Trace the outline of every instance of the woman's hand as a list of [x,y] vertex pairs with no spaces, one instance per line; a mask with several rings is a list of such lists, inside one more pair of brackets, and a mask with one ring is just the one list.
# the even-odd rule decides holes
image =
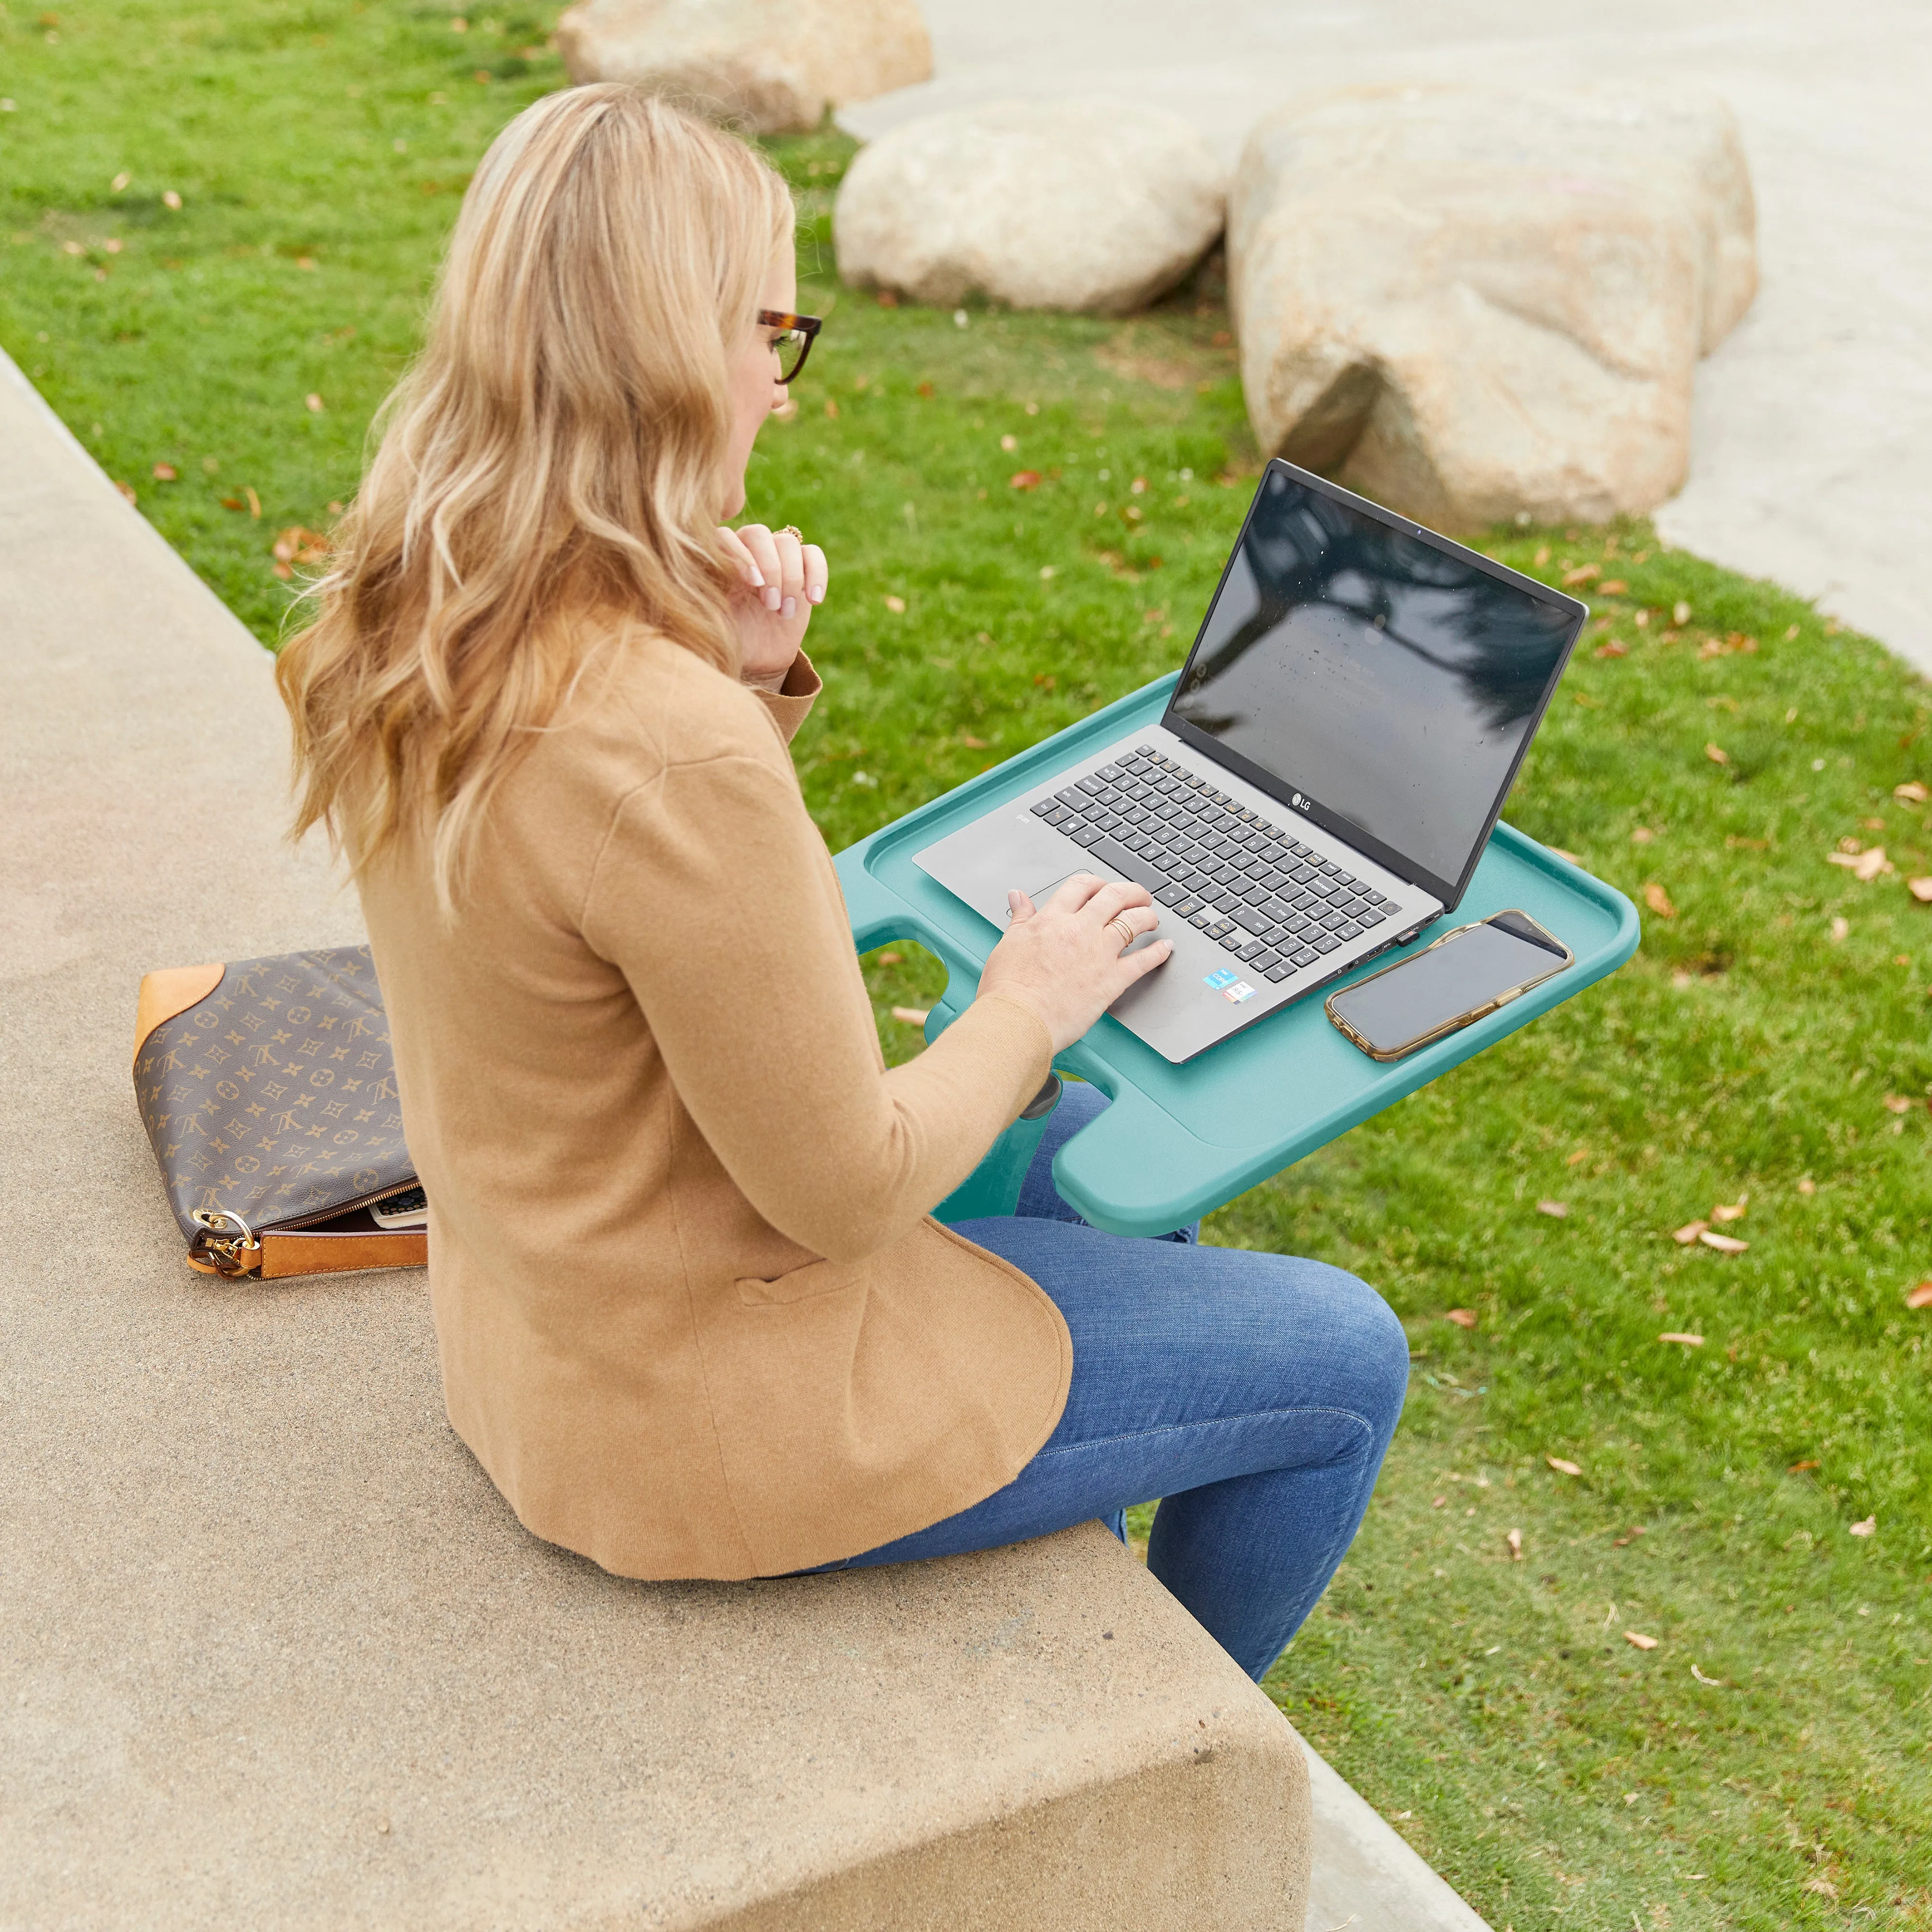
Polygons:
[[1032,1006],[1046,1025],[1056,1054],[1081,1038],[1124,990],[1171,957],[1170,943],[1159,939],[1128,955],[1126,946],[1158,926],[1159,915],[1146,889],[1137,884],[1108,881],[1080,872],[1068,880],[1044,908],[1037,909],[1022,891],[1009,892],[1012,922],[986,962],[979,982],[980,993],[1002,993]]
[[776,692],[781,688],[800,650],[814,608],[824,599],[828,580],[826,560],[819,546],[802,543],[794,530],[775,531],[753,524],[734,530],[720,526],[719,538],[740,578],[739,588],[732,603],[741,649],[741,677],[745,682]]

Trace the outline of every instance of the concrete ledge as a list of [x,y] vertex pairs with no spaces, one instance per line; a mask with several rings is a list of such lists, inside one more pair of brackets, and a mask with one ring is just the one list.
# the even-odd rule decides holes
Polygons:
[[8,830],[0,854],[0,1156],[8,1176],[0,1275],[0,1922],[10,1927],[699,1928],[1298,1928],[1309,1861],[1305,1760],[1286,1721],[1117,1544],[1092,1526],[1013,1550],[912,1568],[744,1585],[645,1587],[615,1580],[524,1534],[446,1424],[420,1274],[235,1287],[187,1270],[132,1105],[129,1064],[136,982],[147,968],[352,940],[358,922],[317,854],[285,850],[284,735],[265,654],[112,488],[0,358],[0,771]]

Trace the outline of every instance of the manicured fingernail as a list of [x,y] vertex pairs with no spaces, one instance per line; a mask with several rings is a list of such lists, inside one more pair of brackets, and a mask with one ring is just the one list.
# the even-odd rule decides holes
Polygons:
[[822,603],[825,596],[825,588],[822,585],[812,587],[808,594],[810,602],[815,604]]
[[754,564],[748,566],[749,572],[749,580],[753,587],[762,589],[765,582],[760,570]]
[[784,598],[780,614],[783,618],[788,620],[794,616],[796,608],[796,598],[788,596]]
[[764,601],[767,608],[775,611],[779,608],[782,594],[778,586],[768,586],[764,588]]

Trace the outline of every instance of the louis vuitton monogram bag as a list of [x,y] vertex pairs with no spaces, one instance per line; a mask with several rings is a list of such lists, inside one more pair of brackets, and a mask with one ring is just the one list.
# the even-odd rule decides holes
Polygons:
[[389,1033],[369,948],[364,946],[152,972],[141,982],[134,1066],[136,1099],[192,1267],[223,1276],[272,1277],[425,1264],[426,1229],[382,1227],[368,1210],[416,1184],[403,1131]]

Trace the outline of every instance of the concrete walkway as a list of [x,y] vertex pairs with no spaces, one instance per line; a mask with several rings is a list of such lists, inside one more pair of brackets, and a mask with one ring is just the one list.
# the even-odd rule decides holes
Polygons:
[[999,94],[1095,92],[1162,103],[1189,116],[1232,158],[1256,118],[1306,88],[1402,79],[1564,82],[1660,76],[1700,82],[1726,97],[1739,114],[1759,197],[1762,287],[1755,308],[1700,372],[1691,477],[1658,520],[1667,539],[1736,569],[1780,580],[1932,670],[1932,617],[1916,575],[1932,506],[1932,8],[1912,0],[921,0],[935,41],[935,80],[846,110],[842,123],[866,138],[916,114]]

